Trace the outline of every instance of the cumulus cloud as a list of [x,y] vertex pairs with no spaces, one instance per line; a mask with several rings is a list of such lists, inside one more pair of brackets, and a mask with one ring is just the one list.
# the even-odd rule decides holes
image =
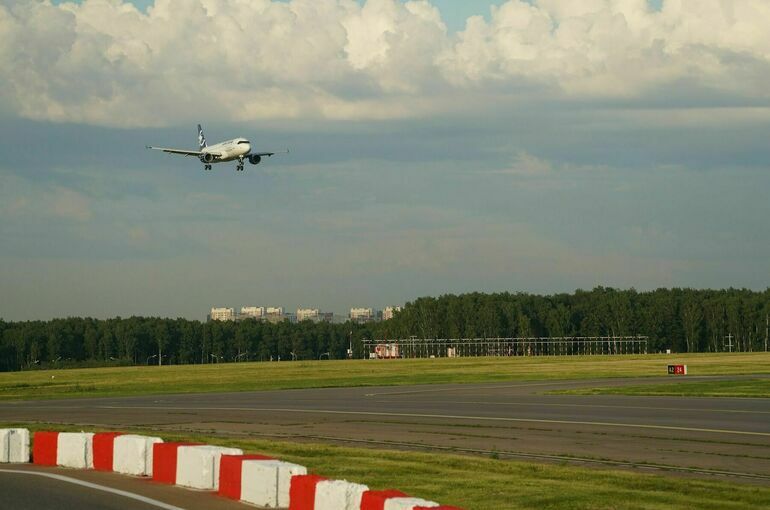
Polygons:
[[449,33],[437,8],[426,0],[369,0],[362,4],[352,0],[294,0],[286,2],[263,0],[159,0],[145,13],[120,0],[84,0],[80,3],[10,2],[0,5],[0,108],[26,118],[123,126],[165,125],[197,118],[251,120],[270,118],[303,118],[380,119],[430,115],[452,108],[471,90],[484,94],[491,105],[505,96],[534,94],[550,99],[638,98],[657,90],[686,87],[766,102],[769,94],[766,85],[770,72],[770,4],[765,0],[665,0],[660,10],[652,9],[646,0],[512,0],[491,9],[489,20],[474,15],[459,33]]

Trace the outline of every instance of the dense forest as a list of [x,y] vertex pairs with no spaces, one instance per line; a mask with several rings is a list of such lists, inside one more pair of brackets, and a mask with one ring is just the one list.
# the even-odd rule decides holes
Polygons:
[[292,323],[285,321],[277,324],[250,319],[237,322],[205,322],[177,319],[132,317],[101,320],[89,318],[69,318],[46,321],[0,322],[0,371],[7,371],[54,367],[157,364],[159,356],[164,364],[192,364],[242,361],[343,358],[352,342],[354,357],[363,357],[361,340],[405,338],[412,335],[422,338],[450,338],[644,335],[650,338],[650,352],[668,349],[684,352],[754,351],[767,350],[767,327],[770,314],[770,291],[665,289],[643,292],[599,287],[593,290],[547,296],[517,293],[445,295],[437,298],[425,297],[409,303],[391,320],[366,324]]

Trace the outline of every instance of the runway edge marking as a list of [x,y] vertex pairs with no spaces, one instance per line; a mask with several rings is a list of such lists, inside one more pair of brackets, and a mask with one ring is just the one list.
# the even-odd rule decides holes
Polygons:
[[117,495],[136,500],[166,510],[184,510],[183,508],[172,505],[150,498],[129,492],[100,485],[56,474],[21,470],[4,469],[0,469],[0,473],[20,474],[45,477],[76,485]]

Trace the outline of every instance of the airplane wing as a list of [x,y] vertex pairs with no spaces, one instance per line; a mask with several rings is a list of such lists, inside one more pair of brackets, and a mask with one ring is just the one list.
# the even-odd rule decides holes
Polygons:
[[[150,146],[146,146],[147,149],[159,150],[167,153],[174,154],[179,154],[187,156],[200,156],[204,153],[201,151],[197,151],[178,149],[159,147]],[[210,152],[206,152],[215,156],[221,156],[221,153]]]
[[261,156],[265,156],[269,157],[276,154],[288,154],[289,150],[287,149],[286,151],[282,151],[277,153],[275,152],[260,152],[255,153],[253,152],[249,154],[251,155],[258,156],[263,157]]

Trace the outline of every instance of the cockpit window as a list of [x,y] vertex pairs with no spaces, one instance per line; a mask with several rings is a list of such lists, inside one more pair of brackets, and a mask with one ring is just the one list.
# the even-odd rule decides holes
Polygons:
[[242,140],[237,142],[239,143],[237,144],[249,144],[250,142],[246,140]]

